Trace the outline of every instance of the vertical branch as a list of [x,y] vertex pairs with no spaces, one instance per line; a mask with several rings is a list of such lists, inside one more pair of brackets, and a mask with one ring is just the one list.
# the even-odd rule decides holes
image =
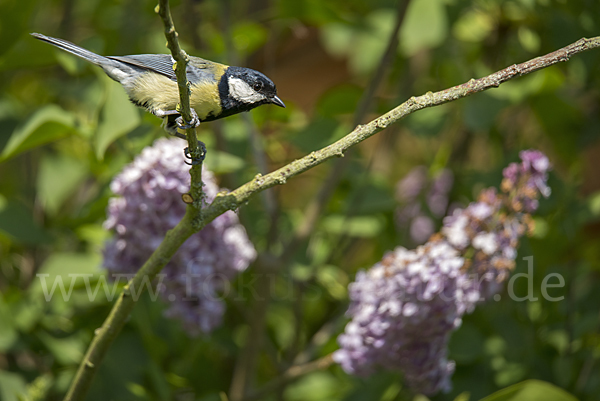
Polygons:
[[[78,401],[84,399],[102,360],[126,322],[138,298],[132,296],[136,290],[139,296],[145,288],[143,284],[145,280],[152,281],[167,263],[183,243],[194,233],[201,229],[213,219],[203,221],[201,208],[203,200],[202,183],[201,176],[203,164],[195,164],[190,171],[191,177],[190,194],[193,201],[188,207],[185,215],[177,225],[167,233],[163,241],[125,287],[102,326],[95,331],[93,339],[79,367],[75,377],[65,397],[65,401]],[[185,121],[192,121],[192,116],[190,105],[190,86],[186,76],[186,70],[188,59],[187,54],[180,48],[168,4],[168,0],[160,0],[157,11],[163,19],[168,46],[176,62],[175,67],[180,96],[180,104],[179,111]],[[194,127],[186,130],[190,153],[194,159],[200,159],[201,154]]]
[[[175,29],[170,10],[168,0],[159,0],[159,3],[155,10],[163,20],[165,36],[167,40],[167,45],[175,62],[175,72],[179,89],[180,99],[178,109],[184,121],[189,122],[193,120],[190,103],[190,94],[191,92],[190,83],[187,79],[186,71],[189,58],[185,51],[180,46],[178,40],[178,34]],[[190,171],[191,179],[190,192],[194,201],[194,206],[199,210],[203,199],[202,192],[202,182],[201,178],[202,168],[202,163],[193,165]],[[196,135],[195,128],[187,128],[186,135],[190,154],[193,160],[200,160],[202,156]]]

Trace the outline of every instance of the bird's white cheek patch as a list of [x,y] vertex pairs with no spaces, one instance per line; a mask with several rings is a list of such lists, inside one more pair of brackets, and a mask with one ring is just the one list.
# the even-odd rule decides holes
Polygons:
[[229,78],[228,82],[229,88],[229,94],[235,99],[241,102],[251,104],[265,99],[266,97],[252,89],[247,83],[242,80],[238,78]]

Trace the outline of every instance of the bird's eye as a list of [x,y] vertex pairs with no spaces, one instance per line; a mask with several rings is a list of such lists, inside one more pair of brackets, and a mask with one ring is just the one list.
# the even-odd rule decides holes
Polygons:
[[253,88],[254,90],[258,92],[258,91],[262,90],[263,86],[262,82],[256,82],[255,84],[254,82]]

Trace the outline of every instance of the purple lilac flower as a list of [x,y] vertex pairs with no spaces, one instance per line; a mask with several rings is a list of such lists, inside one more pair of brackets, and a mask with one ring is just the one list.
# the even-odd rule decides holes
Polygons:
[[519,238],[531,228],[530,212],[536,211],[538,195],[549,196],[550,190],[546,184],[550,163],[541,152],[530,150],[521,153],[522,163],[509,165],[504,171],[503,193],[499,194],[492,188],[482,191],[477,201],[445,218],[443,229],[424,245],[412,251],[399,247],[385,255],[383,259],[368,270],[357,273],[355,282],[349,286],[350,306],[347,315],[352,318],[338,339],[341,348],[334,353],[334,358],[348,374],[369,375],[381,369],[403,372],[406,384],[415,391],[429,395],[451,389],[450,379],[456,365],[446,357],[450,334],[460,326],[463,314],[472,312],[476,305],[498,291],[514,265]]
[[396,222],[399,229],[404,230],[408,227],[410,238],[414,244],[424,244],[435,231],[436,223],[433,219],[439,219],[446,213],[448,206],[448,196],[453,184],[453,175],[448,169],[443,169],[432,178],[428,177],[427,168],[423,166],[416,166],[403,179],[398,182],[396,189],[396,198],[401,205],[396,212]]
[[415,200],[419,195],[427,184],[427,168],[424,166],[417,166],[410,171],[398,184],[396,188],[396,196],[399,201],[411,202]]
[[412,239],[417,243],[423,243],[435,232],[435,228],[434,223],[432,219],[426,216],[421,215],[417,215],[411,222],[409,231]]
[[[175,226],[185,214],[186,205],[181,199],[181,194],[189,191],[189,174],[183,160],[184,140],[163,138],[158,140],[151,146],[144,149],[141,154],[116,177],[111,184],[111,190],[118,196],[110,199],[107,219],[104,224],[105,229],[114,230],[115,236],[104,248],[104,267],[112,273],[135,273],[162,241],[167,231]],[[237,273],[246,269],[256,256],[256,252],[234,212],[229,211],[218,217],[199,232],[191,236],[176,253],[162,271],[166,276],[162,281],[161,296],[170,303],[165,315],[180,319],[190,334],[208,333],[220,324],[224,310],[224,305],[218,294],[227,290],[230,281]],[[203,173],[204,191],[207,203],[211,202],[219,190],[212,173],[205,169]]]

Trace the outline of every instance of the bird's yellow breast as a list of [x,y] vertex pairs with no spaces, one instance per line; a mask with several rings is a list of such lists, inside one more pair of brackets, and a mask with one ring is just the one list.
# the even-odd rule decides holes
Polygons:
[[218,82],[211,83],[204,81],[192,85],[191,89],[190,106],[196,110],[200,120],[204,120],[207,116],[211,115],[215,117],[221,114],[222,110],[218,87]]
[[[178,87],[176,82],[163,75],[155,73],[147,72],[138,78],[128,91],[128,93],[132,100],[146,107],[150,112],[175,110],[179,101],[179,94]],[[218,116],[221,112],[221,105],[217,82],[200,81],[199,83],[192,84],[190,102],[191,107],[195,109],[200,119],[203,120],[209,115]]]

